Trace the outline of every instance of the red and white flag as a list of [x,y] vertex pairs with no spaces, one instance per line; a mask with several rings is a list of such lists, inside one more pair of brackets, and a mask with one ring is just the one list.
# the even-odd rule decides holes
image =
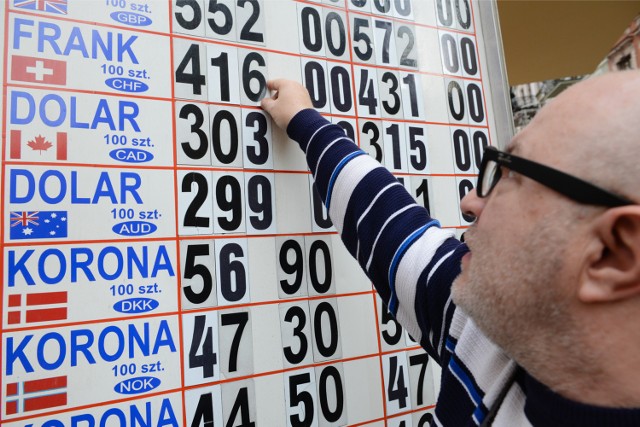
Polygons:
[[57,85],[66,85],[66,62],[64,61],[24,56],[13,55],[11,66],[11,79],[17,81]]
[[[21,159],[22,155],[22,131],[18,130],[10,130],[10,159]],[[55,146],[56,160],[67,160],[67,132],[57,132]],[[54,144],[41,135],[39,135],[26,142],[26,144],[32,151],[37,151],[41,154],[45,151],[49,150]]]
[[56,292],[34,293],[24,295],[18,294],[8,296],[7,321],[8,325],[14,325],[22,323],[36,323],[63,320],[67,319],[67,291]]
[[5,407],[7,415],[40,410],[59,406],[63,406],[67,404],[67,375],[49,378],[20,382],[6,384],[6,398]]

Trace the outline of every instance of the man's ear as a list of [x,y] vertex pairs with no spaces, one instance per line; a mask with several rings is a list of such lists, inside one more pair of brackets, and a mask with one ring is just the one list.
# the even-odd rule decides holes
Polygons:
[[582,274],[578,295],[580,300],[587,303],[611,302],[633,297],[640,295],[640,206],[635,205],[609,209],[598,219],[594,226],[594,240],[587,247],[587,257]]

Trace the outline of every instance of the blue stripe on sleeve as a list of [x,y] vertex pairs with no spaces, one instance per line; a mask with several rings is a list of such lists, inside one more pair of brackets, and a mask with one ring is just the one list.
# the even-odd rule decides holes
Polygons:
[[390,266],[388,276],[388,280],[391,293],[391,298],[388,305],[391,313],[396,314],[397,310],[397,297],[395,287],[395,277],[399,263],[409,246],[429,228],[432,226],[440,227],[440,223],[434,219],[429,222],[412,233],[398,249],[395,254]]
[[334,169],[329,182],[327,190],[326,207],[328,210],[330,207],[331,197],[334,185],[338,175],[349,161],[354,158],[366,154],[365,152],[360,150],[352,153],[343,158],[340,162]]

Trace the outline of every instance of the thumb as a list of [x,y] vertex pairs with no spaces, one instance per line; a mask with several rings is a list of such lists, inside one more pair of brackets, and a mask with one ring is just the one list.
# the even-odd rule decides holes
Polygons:
[[261,108],[266,111],[270,113],[271,108],[272,109],[275,102],[275,100],[271,98],[266,97],[261,100]]

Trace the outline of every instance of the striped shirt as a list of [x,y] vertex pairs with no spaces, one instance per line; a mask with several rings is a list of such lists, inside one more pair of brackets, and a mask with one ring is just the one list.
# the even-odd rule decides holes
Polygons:
[[479,426],[507,384],[508,390],[493,422],[492,426],[640,426],[640,410],[603,408],[585,405],[563,398],[517,367],[516,363],[479,330],[472,320],[451,301],[450,285],[460,272],[460,259],[468,250],[467,246],[457,240],[452,232],[441,229],[439,223],[407,193],[404,187],[382,166],[353,143],[339,126],[330,123],[314,110],[309,109],[298,112],[287,128],[287,134],[301,146],[321,197],[347,249],[357,260],[394,316],[443,369],[440,390],[432,425],[441,426]]

